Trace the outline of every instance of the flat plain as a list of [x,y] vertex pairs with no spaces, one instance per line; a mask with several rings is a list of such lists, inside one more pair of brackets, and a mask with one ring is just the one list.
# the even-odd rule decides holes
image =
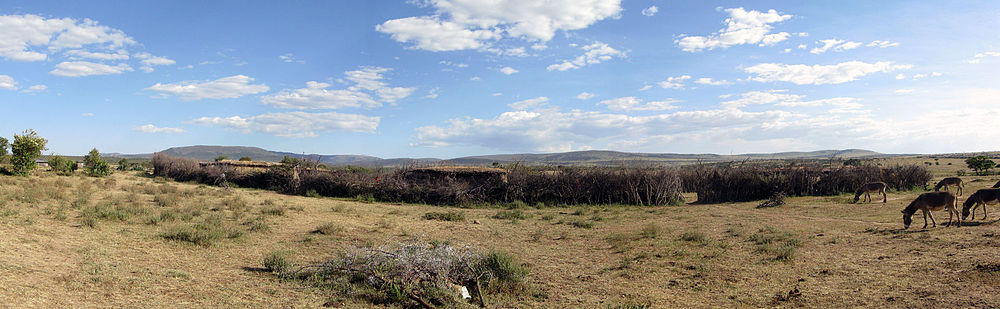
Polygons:
[[[901,210],[922,191],[889,192],[888,203],[850,203],[853,196],[789,197],[785,206],[757,209],[758,202],[647,207],[617,206],[522,207],[523,219],[497,219],[504,208],[461,208],[283,195],[271,191],[223,188],[152,178],[136,172],[120,172],[105,178],[55,176],[45,171],[26,177],[0,176],[0,273],[0,296],[10,307],[166,307],[189,306],[234,307],[317,307],[328,302],[348,308],[365,308],[373,305],[295,280],[280,279],[260,267],[267,253],[285,251],[296,264],[319,263],[348,248],[412,240],[467,245],[510,252],[527,264],[533,294],[491,299],[495,306],[521,308],[615,307],[627,304],[649,304],[653,307],[1000,307],[1000,227],[993,207],[988,220],[968,220],[962,228],[945,227],[947,212],[934,213],[938,226],[924,229],[918,213],[910,230],[902,230]],[[966,176],[965,198],[977,189],[991,186],[998,179],[987,176]],[[463,221],[427,220],[425,213],[460,211]],[[184,233],[199,229],[218,231],[214,237],[196,238]],[[934,167],[935,181],[954,172],[943,163]],[[684,194],[689,203],[697,198],[692,194]],[[314,232],[323,225],[326,233]]]

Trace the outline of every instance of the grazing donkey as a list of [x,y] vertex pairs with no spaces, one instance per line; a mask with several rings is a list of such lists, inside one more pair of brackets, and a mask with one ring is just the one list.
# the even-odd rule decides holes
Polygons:
[[923,212],[925,224],[922,228],[927,228],[927,218],[930,217],[934,227],[936,227],[936,223],[930,211],[948,210],[949,214],[949,221],[947,226],[951,225],[953,213],[958,219],[958,225],[955,227],[961,226],[961,216],[958,211],[956,205],[957,200],[956,196],[949,192],[944,192],[934,192],[924,193],[919,196],[913,201],[902,211],[903,217],[904,229],[908,229],[912,221],[912,216],[918,209]]
[[1000,188],[1000,181],[997,182],[997,183],[992,186],[992,188]]
[[859,200],[861,195],[864,194],[867,202],[871,202],[870,193],[874,192],[874,193],[883,195],[883,203],[886,203],[887,199],[886,192],[887,185],[882,182],[871,182],[873,183],[868,183],[860,187],[856,192],[854,199],[854,203],[857,203]]
[[957,187],[957,196],[961,196],[963,189],[963,184],[961,178],[955,177],[948,177],[943,179],[934,187],[934,191],[939,191],[940,187],[945,187],[946,192],[949,187],[953,185]]
[[983,209],[983,220],[986,220],[987,216],[986,209],[986,205],[991,205],[1000,203],[1000,189],[994,188],[988,189],[980,189],[973,194],[963,203],[962,216],[963,221],[970,215],[970,208],[971,210],[972,218],[975,219],[975,211],[981,204]]

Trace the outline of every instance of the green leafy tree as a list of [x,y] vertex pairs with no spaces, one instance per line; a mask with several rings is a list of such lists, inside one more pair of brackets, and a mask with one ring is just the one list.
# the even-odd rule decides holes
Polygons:
[[121,158],[117,163],[117,170],[122,171],[124,171],[128,170],[129,166],[128,160],[124,158]]
[[38,136],[36,131],[29,129],[24,131],[21,135],[14,134],[14,141],[11,145],[11,162],[13,166],[12,174],[26,177],[36,166],[35,160],[41,156],[42,151],[46,149],[47,140]]
[[969,168],[974,170],[978,174],[982,175],[984,172],[988,172],[989,169],[995,167],[996,163],[985,156],[977,156],[964,160]]
[[224,155],[221,155],[216,158],[215,159],[216,162],[223,161],[223,160],[227,160],[228,158],[228,157]]
[[49,161],[49,165],[52,170],[57,172],[58,175],[68,176],[72,175],[77,168],[77,164],[75,161],[59,156],[53,156]]
[[99,151],[94,147],[84,159],[84,164],[86,171],[89,176],[96,177],[102,177],[107,176],[111,174],[111,170],[109,164],[105,160],[101,158]]
[[859,159],[855,158],[851,158],[843,162],[843,165],[846,166],[860,166],[862,165],[862,161]]
[[244,156],[244,157],[239,158],[239,161],[251,161],[253,160],[249,157]]
[[9,141],[6,138],[0,137],[0,163],[2,163],[6,161],[8,154]]

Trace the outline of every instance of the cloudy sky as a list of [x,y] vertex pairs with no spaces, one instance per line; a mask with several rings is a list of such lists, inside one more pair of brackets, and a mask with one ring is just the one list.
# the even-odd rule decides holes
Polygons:
[[861,148],[894,153],[931,153],[1000,150],[1000,106],[1000,2],[831,1],[459,0],[360,1],[197,1],[177,2],[3,1],[0,11],[0,135],[7,137],[31,127],[50,140],[48,153],[83,154],[94,146],[105,152],[144,153],[185,145],[243,145],[290,152],[373,155],[383,157],[453,157],[479,154],[607,149],[632,152],[735,153]]

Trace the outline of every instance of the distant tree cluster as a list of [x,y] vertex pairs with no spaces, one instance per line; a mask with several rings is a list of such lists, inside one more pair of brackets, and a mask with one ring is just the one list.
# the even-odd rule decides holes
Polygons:
[[32,170],[36,168],[36,159],[41,156],[42,151],[46,149],[47,140],[40,137],[33,129],[27,129],[21,135],[15,134],[13,143],[10,144],[11,152],[11,156],[10,161],[12,165],[11,173],[20,176],[27,176]]
[[49,159],[49,167],[59,175],[68,176],[72,175],[78,168],[77,162],[73,160],[60,156],[55,156]]
[[94,147],[84,159],[84,164],[86,171],[89,176],[96,177],[102,177],[107,176],[111,174],[111,170],[109,164],[105,160],[101,158],[99,151]]
[[986,156],[976,156],[966,159],[965,161],[968,167],[976,172],[976,174],[983,175],[989,171],[992,168],[996,166],[996,163]]

